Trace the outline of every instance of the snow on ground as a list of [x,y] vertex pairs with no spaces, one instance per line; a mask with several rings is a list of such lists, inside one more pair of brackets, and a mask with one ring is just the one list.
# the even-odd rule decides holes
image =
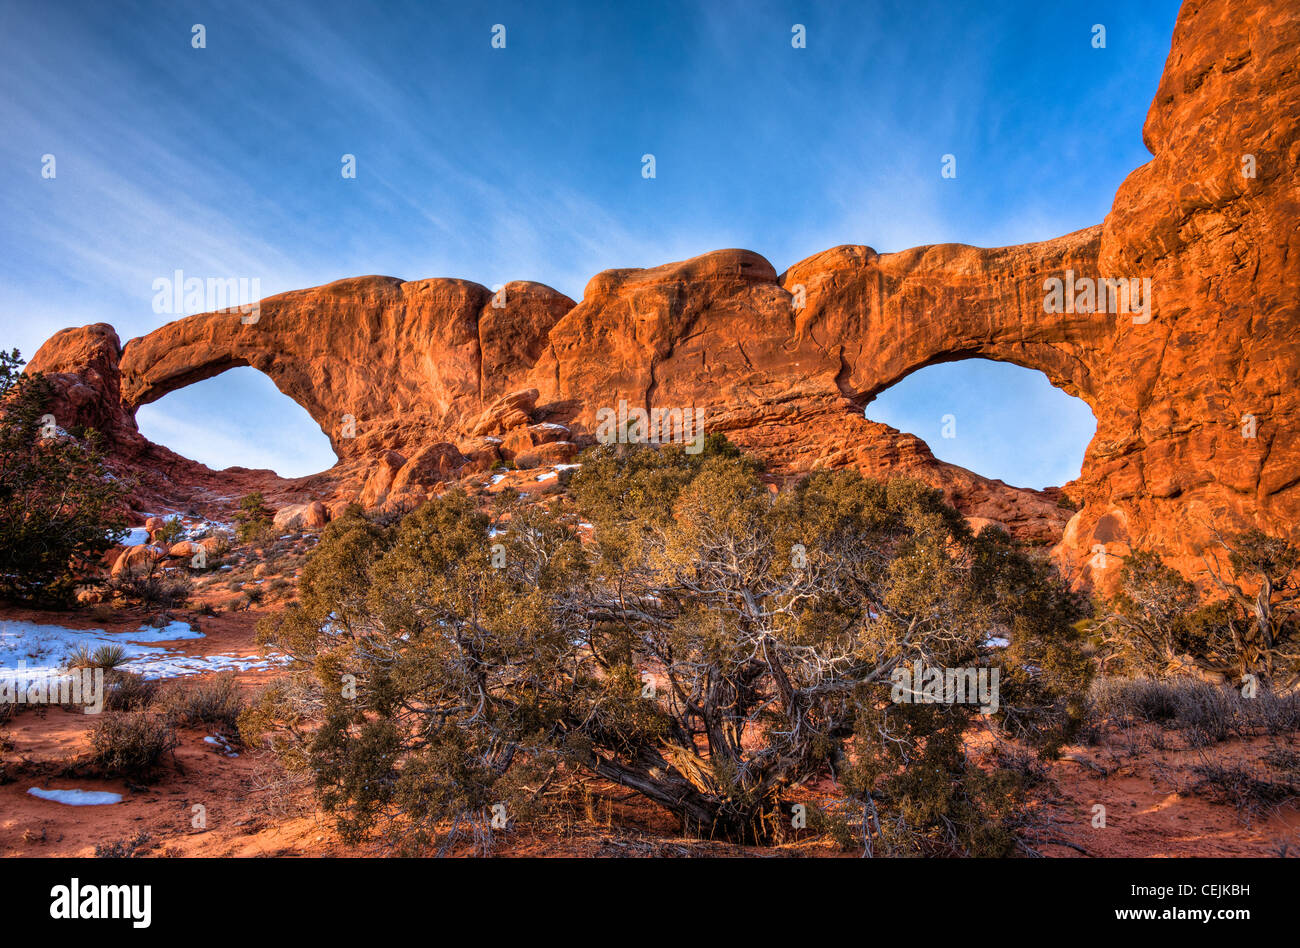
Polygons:
[[27,793],[42,799],[57,802],[72,806],[82,806],[115,804],[122,802],[122,796],[116,793],[103,791],[90,791],[75,789],[53,789],[49,790],[33,787]]
[[239,756],[238,752],[234,751],[232,746],[222,735],[213,735],[203,737],[204,742],[213,745],[225,756],[234,758]]
[[235,669],[242,670],[271,668],[288,660],[282,656],[216,654],[201,656],[190,656],[175,648],[164,648],[151,643],[180,641],[204,638],[203,634],[182,621],[174,621],[162,628],[143,626],[133,632],[108,632],[102,629],[83,630],[19,620],[0,620],[0,674],[12,674],[18,671],[30,678],[60,674],[66,663],[82,644],[93,650],[105,645],[119,645],[129,658],[123,668],[147,678],[167,678]]
[[225,671],[263,670],[287,663],[289,657],[276,654],[265,656],[255,654],[244,656],[229,654],[213,654],[202,656],[189,656],[172,653],[164,653],[154,657],[149,657],[133,660],[123,667],[147,679],[171,678]]
[[[195,541],[210,536],[224,534],[233,536],[234,528],[232,523],[185,517],[178,514],[157,514],[145,513],[146,519],[157,517],[165,522],[179,521],[183,529],[177,540]],[[118,541],[119,545],[126,547],[150,543],[150,535],[144,526],[128,528],[126,536]]]
[[570,463],[568,464],[559,464],[553,465],[551,470],[535,477],[537,481],[544,481],[558,477],[559,473],[564,471],[577,469],[581,467],[581,463]]
[[204,633],[193,629],[187,622],[176,620],[162,627],[158,627],[143,625],[134,633],[130,633],[130,641],[140,643],[204,638]]

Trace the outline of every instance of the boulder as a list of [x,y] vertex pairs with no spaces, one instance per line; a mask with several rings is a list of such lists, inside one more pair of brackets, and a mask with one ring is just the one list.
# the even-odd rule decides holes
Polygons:
[[275,528],[283,532],[317,531],[323,528],[330,518],[329,512],[324,504],[318,501],[289,505],[276,510],[273,520]]
[[118,577],[132,575],[139,575],[147,572],[154,567],[157,562],[167,556],[167,551],[159,547],[148,544],[142,544],[126,547],[114,563],[111,572],[111,576]]

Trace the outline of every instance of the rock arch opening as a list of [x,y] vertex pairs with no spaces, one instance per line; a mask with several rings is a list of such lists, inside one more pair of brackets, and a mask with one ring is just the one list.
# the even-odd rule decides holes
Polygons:
[[217,471],[232,466],[268,469],[285,478],[307,476],[331,468],[338,459],[325,433],[302,406],[280,391],[269,377],[252,367],[238,366],[175,390],[137,409],[136,419],[140,432],[148,439]]
[[1079,477],[1087,446],[1096,432],[1097,419],[1086,402],[1052,385],[1045,373],[1006,362],[975,357],[933,363],[910,373],[873,397],[865,406],[864,417],[915,435],[925,441],[937,458],[1014,486],[1038,489],[1062,485]]

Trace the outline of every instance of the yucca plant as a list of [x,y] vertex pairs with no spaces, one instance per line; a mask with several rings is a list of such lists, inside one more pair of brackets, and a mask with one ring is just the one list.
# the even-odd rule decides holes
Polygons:
[[100,646],[93,654],[92,658],[93,666],[106,669],[112,669],[127,663],[129,658],[123,646],[114,644]]
[[90,647],[82,642],[69,657],[67,661],[67,667],[71,669],[77,669],[94,667],[94,662],[92,653]]
[[113,669],[125,664],[130,660],[124,647],[117,644],[100,646],[92,652],[90,647],[86,643],[81,643],[68,659],[67,666],[72,669],[93,668]]

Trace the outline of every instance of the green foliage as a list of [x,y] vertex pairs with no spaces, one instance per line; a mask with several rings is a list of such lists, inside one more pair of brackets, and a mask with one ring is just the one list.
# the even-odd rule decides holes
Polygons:
[[194,584],[187,572],[165,569],[158,560],[139,570],[129,570],[109,581],[108,588],[122,598],[149,608],[168,610],[183,606],[193,594]]
[[154,541],[165,548],[172,546],[183,537],[185,530],[184,524],[178,519],[167,519],[162,526],[155,532]]
[[68,600],[78,582],[84,582],[94,560],[123,536],[125,520],[122,510],[127,490],[105,471],[96,433],[88,430],[79,436],[49,431],[42,420],[49,412],[53,389],[40,374],[23,375],[18,351],[0,354],[0,596],[47,601]]
[[[570,646],[548,610],[549,595],[562,588],[563,558],[556,549],[577,544],[565,531],[539,520],[535,534],[525,530],[526,513],[507,541],[509,567],[493,569],[487,520],[461,491],[452,491],[387,530],[369,522],[353,507],[327,525],[318,549],[303,572],[300,600],[261,626],[263,639],[294,656],[294,681],[241,718],[241,729],[251,740],[287,724],[277,738],[289,768],[313,772],[322,807],[336,815],[341,833],[350,840],[363,838],[378,826],[387,830],[394,810],[407,820],[396,834],[405,848],[417,849],[434,839],[436,823],[444,818],[484,836],[489,806],[505,802],[512,817],[527,811],[532,778],[546,768],[547,745],[560,737],[557,727],[564,715],[551,688]],[[306,697],[304,709],[320,716],[321,724],[307,739],[294,734],[293,725],[303,716],[290,699],[296,695]],[[350,697],[346,676],[354,676],[356,697]]]
[[1293,648],[1300,634],[1300,549],[1283,539],[1254,530],[1216,538],[1227,555],[1229,569],[1223,569],[1216,556],[1206,561],[1209,582],[1206,594],[1153,552],[1137,550],[1124,562],[1119,587],[1098,627],[1108,650],[1104,661],[1109,671],[1158,677],[1204,670],[1238,680],[1251,673],[1267,684],[1293,684],[1300,679],[1300,657]]
[[273,519],[273,512],[266,506],[263,494],[259,491],[253,491],[241,499],[234,515],[234,521],[236,525],[236,538],[239,543],[253,543],[269,539],[274,532]]
[[[908,480],[874,481],[852,472],[819,473],[775,497],[755,464],[716,435],[697,456],[673,446],[609,445],[588,451],[571,483],[575,510],[508,500],[492,516],[461,491],[451,491],[390,526],[375,524],[354,507],[330,523],[302,575],[299,601],[260,625],[260,639],[292,656],[291,677],[240,718],[247,741],[270,739],[291,771],[312,776],[322,805],[352,841],[380,833],[418,849],[467,829],[485,840],[491,806],[503,803],[512,819],[525,819],[561,773],[586,772],[622,784],[676,814],[692,833],[769,842],[784,833],[783,802],[814,776],[835,774],[861,809],[875,814],[866,838],[881,851],[1009,852],[1021,786],[1014,774],[983,770],[967,759],[963,737],[979,712],[970,705],[899,705],[890,700],[889,674],[903,662],[1002,668],[1005,683],[997,719],[1050,755],[1075,727],[1090,671],[1075,624],[1083,612],[1049,567],[997,532],[975,536],[936,490]],[[574,519],[596,525],[591,543],[579,542]],[[989,643],[997,635],[1013,639],[1010,649]]]

